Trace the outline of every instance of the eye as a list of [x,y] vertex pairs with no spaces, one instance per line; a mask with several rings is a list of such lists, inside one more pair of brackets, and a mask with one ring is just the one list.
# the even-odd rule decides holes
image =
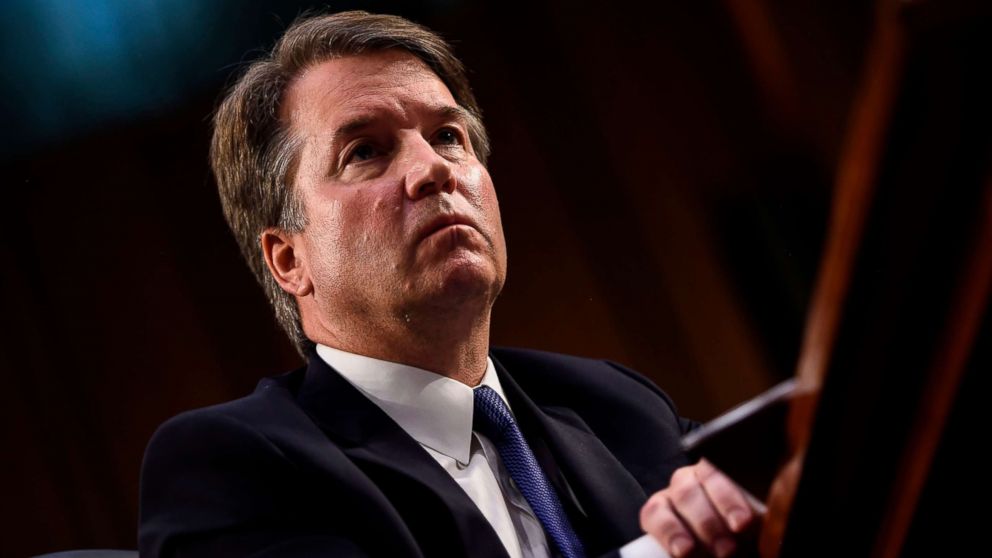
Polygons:
[[435,143],[441,145],[462,145],[462,136],[459,130],[449,127],[444,127],[435,134]]
[[369,160],[379,155],[379,150],[371,144],[367,143],[363,143],[358,145],[353,149],[348,158],[348,162],[355,161],[360,162]]

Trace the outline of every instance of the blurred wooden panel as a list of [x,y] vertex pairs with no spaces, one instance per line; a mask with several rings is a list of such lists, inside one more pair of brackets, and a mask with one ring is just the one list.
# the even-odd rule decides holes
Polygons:
[[[958,534],[978,530],[980,518],[955,512],[953,520],[936,517],[930,509],[918,522],[917,504],[928,484],[967,486],[953,471],[966,469],[969,458],[957,453],[956,466],[945,464],[935,477],[931,469],[945,438],[974,441],[974,424],[954,422],[955,432],[946,429],[960,385],[967,375],[984,374],[979,363],[987,360],[987,346],[975,344],[980,326],[990,318],[988,294],[992,280],[992,112],[987,102],[992,92],[983,73],[992,47],[992,10],[962,1],[939,7],[880,2],[874,54],[865,70],[865,91],[853,120],[847,153],[840,169],[828,243],[798,374],[807,385],[823,385],[791,511],[773,497],[770,532],[776,533],[781,520],[788,518],[779,554],[766,532],[765,556],[893,556],[958,555],[980,551],[982,543]],[[903,546],[909,536],[915,545]]]

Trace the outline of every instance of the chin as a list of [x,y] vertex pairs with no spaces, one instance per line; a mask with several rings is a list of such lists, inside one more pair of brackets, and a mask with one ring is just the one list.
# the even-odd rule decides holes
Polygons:
[[490,306],[501,289],[503,281],[502,275],[490,261],[471,258],[466,261],[461,258],[452,258],[439,269],[433,270],[438,274],[434,277],[421,276],[420,288],[424,289],[422,293],[428,306],[439,307],[457,306],[462,307],[475,301],[486,307]]

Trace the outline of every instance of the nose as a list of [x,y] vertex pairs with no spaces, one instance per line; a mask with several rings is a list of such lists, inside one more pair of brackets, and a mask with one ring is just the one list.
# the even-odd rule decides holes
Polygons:
[[456,181],[454,177],[451,162],[440,155],[429,142],[422,137],[418,137],[408,144],[409,165],[404,178],[404,185],[407,196],[413,200],[441,192],[453,192],[456,187]]

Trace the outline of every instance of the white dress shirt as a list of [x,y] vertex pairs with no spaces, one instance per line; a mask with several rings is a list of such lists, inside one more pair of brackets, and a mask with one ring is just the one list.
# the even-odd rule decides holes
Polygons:
[[[317,354],[328,364],[375,404],[415,440],[446,470],[477,506],[492,526],[512,558],[543,558],[552,556],[544,532],[534,513],[509,476],[495,447],[485,436],[473,431],[474,395],[472,388],[456,380],[414,367],[355,354],[317,344]],[[647,535],[623,547],[620,552],[622,558],[668,558],[667,554]],[[479,386],[491,387],[509,407],[491,359],[487,359],[487,369]]]

